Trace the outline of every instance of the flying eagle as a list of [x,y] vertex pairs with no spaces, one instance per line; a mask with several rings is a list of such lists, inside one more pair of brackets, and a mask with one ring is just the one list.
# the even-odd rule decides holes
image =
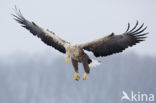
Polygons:
[[128,27],[126,31],[123,33],[119,35],[116,35],[113,33],[105,37],[100,38],[87,43],[73,45],[57,36],[55,33],[49,30],[44,29],[36,24],[36,23],[28,21],[29,20],[25,19],[21,12],[15,6],[15,14],[11,14],[13,15],[15,20],[23,26],[21,27],[23,27],[30,31],[33,35],[38,37],[46,44],[53,47],[59,51],[65,54],[65,61],[67,64],[70,58],[75,71],[74,79],[77,80],[79,80],[80,76],[78,74],[78,63],[82,63],[84,67],[84,70],[85,72],[83,76],[83,80],[86,80],[87,76],[88,73],[89,75],[90,69],[89,67],[94,67],[100,64],[101,63],[96,60],[92,60],[84,51],[85,50],[92,52],[96,57],[101,57],[110,55],[121,52],[127,48],[137,44],[138,43],[145,40],[146,36],[148,33],[142,33],[146,30],[147,26],[146,27],[142,27],[144,26],[144,23],[138,27],[138,21],[137,21],[135,26],[131,29],[130,30],[130,25],[128,22]]

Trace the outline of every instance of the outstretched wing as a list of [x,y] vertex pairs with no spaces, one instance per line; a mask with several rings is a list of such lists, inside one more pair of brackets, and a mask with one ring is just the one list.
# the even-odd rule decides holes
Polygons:
[[111,34],[111,35],[95,40],[84,44],[80,44],[80,47],[86,50],[91,51],[93,52],[96,57],[102,56],[106,56],[110,55],[114,53],[118,53],[121,52],[127,48],[131,46],[135,45],[140,42],[145,40],[143,39],[147,38],[144,36],[149,33],[143,33],[146,29],[148,27],[143,28],[144,24],[144,22],[139,28],[138,25],[138,20],[136,24],[130,31],[129,28],[130,30],[130,25],[128,22],[128,27],[126,31],[126,32],[122,33],[124,34],[118,35],[114,35],[114,33]]
[[45,30],[37,25],[33,22],[31,22],[24,18],[21,12],[19,11],[21,10],[17,10],[16,6],[15,8],[15,14],[11,14],[16,18],[14,18],[18,23],[22,24],[22,27],[26,28],[28,30],[35,36],[39,37],[42,41],[48,45],[53,47],[63,53],[67,52],[66,51],[64,45],[65,47],[65,44],[69,43],[63,40],[57,36],[56,36],[54,32],[47,30]]

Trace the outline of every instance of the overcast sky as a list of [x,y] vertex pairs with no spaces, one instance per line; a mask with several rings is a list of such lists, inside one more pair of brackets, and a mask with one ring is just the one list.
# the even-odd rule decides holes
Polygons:
[[113,32],[117,34],[123,33],[127,27],[127,23],[130,22],[133,26],[138,19],[142,23],[144,22],[148,27],[147,31],[150,32],[146,41],[141,43],[134,47],[127,49],[126,53],[130,52],[134,52],[141,55],[145,55],[156,56],[156,26],[156,0],[0,0],[0,14],[1,12],[0,21],[0,25],[1,31],[0,36],[0,55],[8,55],[21,52],[32,53],[36,53],[40,52],[51,51],[55,54],[60,54],[43,43],[36,37],[32,36],[28,31],[24,29],[17,23],[12,19],[13,17],[9,14],[13,13],[14,4],[21,10],[23,14],[28,20],[33,21],[40,26],[53,31],[59,36],[64,39],[72,43],[82,43],[104,36],[108,35]]

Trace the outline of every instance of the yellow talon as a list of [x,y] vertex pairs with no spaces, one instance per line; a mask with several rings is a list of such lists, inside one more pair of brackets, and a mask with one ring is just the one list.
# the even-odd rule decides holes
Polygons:
[[83,79],[84,80],[86,80],[87,76],[86,72],[85,74],[84,72]]
[[69,58],[66,58],[65,60],[66,64],[68,64]]
[[76,73],[75,72],[74,78],[75,80],[79,80],[80,76]]

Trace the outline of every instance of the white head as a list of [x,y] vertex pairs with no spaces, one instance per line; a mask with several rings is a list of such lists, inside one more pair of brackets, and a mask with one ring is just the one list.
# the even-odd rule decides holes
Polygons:
[[78,49],[79,48],[75,45],[67,44],[65,45],[66,53],[65,60],[68,65],[69,58],[70,60],[71,56],[72,58],[74,54],[75,56],[75,52],[76,53],[79,54],[79,52],[77,53]]

